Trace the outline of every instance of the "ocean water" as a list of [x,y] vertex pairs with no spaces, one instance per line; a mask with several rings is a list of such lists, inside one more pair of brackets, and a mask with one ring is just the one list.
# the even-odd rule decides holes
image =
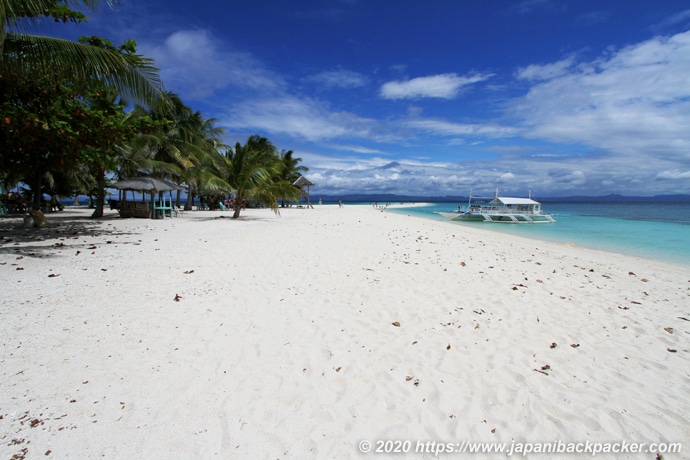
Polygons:
[[690,203],[604,203],[542,202],[542,209],[553,216],[558,221],[554,224],[520,225],[488,223],[463,223],[450,221],[437,214],[438,211],[456,211],[458,204],[466,206],[466,203],[431,203],[427,206],[404,208],[391,208],[387,212],[395,212],[444,221],[448,225],[454,225],[478,227],[491,231],[513,234],[528,238],[574,244],[579,246],[674,263],[690,267]]

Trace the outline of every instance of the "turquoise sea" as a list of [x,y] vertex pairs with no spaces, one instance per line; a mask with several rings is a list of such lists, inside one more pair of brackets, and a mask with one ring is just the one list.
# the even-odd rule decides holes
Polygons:
[[636,203],[632,202],[616,203],[543,202],[541,207],[558,221],[554,224],[521,225],[482,223],[460,223],[450,221],[435,213],[439,211],[455,211],[458,205],[466,205],[466,203],[432,203],[427,206],[404,208],[391,208],[386,212],[395,212],[444,221],[448,225],[454,225],[478,227],[491,231],[513,234],[528,238],[574,244],[578,246],[670,262],[690,267],[690,203]]

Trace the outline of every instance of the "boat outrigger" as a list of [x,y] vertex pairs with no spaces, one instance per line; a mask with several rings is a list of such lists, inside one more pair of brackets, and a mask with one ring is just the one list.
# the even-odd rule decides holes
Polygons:
[[460,205],[457,212],[438,212],[438,214],[455,221],[468,222],[486,222],[499,223],[522,224],[552,223],[556,222],[551,215],[544,213],[541,208],[541,203],[529,198],[499,197],[496,189],[496,193],[491,201],[486,202],[487,198],[473,197],[471,192],[466,210]]

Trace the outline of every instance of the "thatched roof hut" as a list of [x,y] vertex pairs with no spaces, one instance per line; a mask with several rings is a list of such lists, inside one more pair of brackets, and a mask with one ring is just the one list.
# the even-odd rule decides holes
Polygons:
[[306,176],[301,176],[293,182],[293,186],[298,187],[301,191],[301,195],[307,202],[307,207],[313,208],[310,202],[310,187],[316,185],[305,177]]
[[[109,187],[117,189],[121,192],[118,200],[111,200],[111,209],[118,209],[121,217],[156,217],[156,210],[163,211],[159,214],[164,218],[167,209],[172,213],[172,193],[171,193],[168,207],[163,192],[171,192],[174,190],[183,190],[184,188],[172,182],[159,178],[148,176],[140,176],[122,180],[114,183]],[[128,190],[133,192],[137,191],[142,194],[142,198],[141,202],[131,201],[126,201],[126,192]],[[145,200],[145,193],[151,194],[151,199],[150,203]],[[161,196],[157,205],[155,197],[157,193]]]

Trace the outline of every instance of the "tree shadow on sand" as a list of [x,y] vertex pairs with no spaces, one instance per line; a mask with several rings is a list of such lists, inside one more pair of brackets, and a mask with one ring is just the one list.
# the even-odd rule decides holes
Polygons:
[[[45,228],[24,227],[24,220],[22,216],[4,216],[0,221],[0,254],[9,254],[33,257],[46,257],[59,255],[58,251],[68,249],[77,251],[88,249],[95,244],[126,244],[126,241],[114,240],[119,237],[141,235],[139,232],[121,231],[108,224],[121,219],[116,215],[109,215],[97,220],[92,220],[76,213],[62,212],[47,214],[47,224]],[[102,237],[103,241],[97,242],[92,239]],[[89,237],[89,241],[83,240]]]

